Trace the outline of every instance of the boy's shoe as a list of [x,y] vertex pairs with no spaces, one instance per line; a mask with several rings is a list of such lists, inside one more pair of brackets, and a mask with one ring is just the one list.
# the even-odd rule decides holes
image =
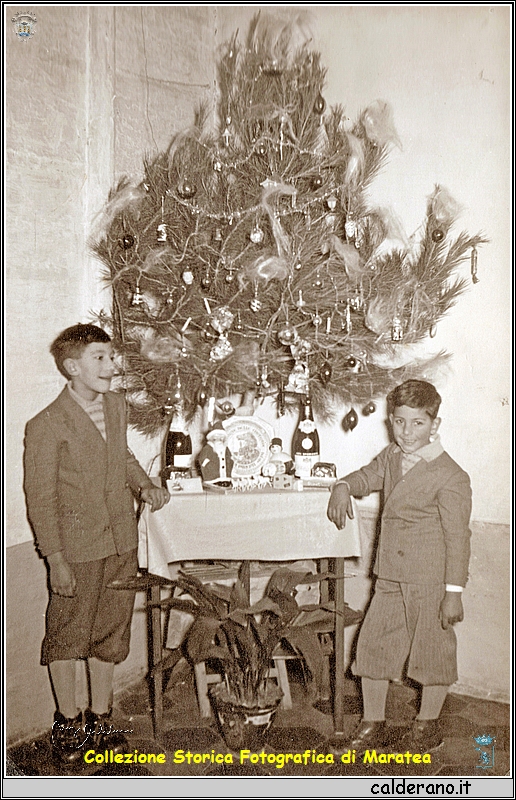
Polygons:
[[105,714],[96,714],[89,709],[85,710],[85,731],[88,736],[88,742],[90,747],[96,750],[112,750],[114,754],[118,754],[127,752],[128,744],[127,740],[123,735],[112,723],[112,708]]
[[352,739],[348,745],[350,749],[354,749],[358,752],[362,752],[368,749],[375,749],[382,746],[387,742],[388,734],[386,723],[385,721],[370,721],[362,720],[354,734]]
[[67,718],[57,710],[54,715],[54,721],[51,734],[52,748],[52,755],[55,761],[65,765],[71,765],[79,762],[83,757],[84,751],[83,747],[87,739],[83,726],[83,718],[82,711],[74,718]]
[[401,739],[399,743],[399,747],[400,751],[409,750],[413,752],[424,753],[433,751],[440,747],[443,743],[443,739],[441,733],[438,719],[426,720],[420,720],[416,719]]

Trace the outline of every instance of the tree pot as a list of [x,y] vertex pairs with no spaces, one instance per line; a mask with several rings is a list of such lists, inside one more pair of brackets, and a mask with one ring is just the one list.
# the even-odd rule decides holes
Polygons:
[[244,749],[255,751],[260,749],[263,744],[265,735],[272,723],[282,695],[276,691],[272,697],[266,697],[266,705],[244,705],[233,699],[224,684],[217,684],[209,694],[220,731],[227,745],[231,750],[238,751]]

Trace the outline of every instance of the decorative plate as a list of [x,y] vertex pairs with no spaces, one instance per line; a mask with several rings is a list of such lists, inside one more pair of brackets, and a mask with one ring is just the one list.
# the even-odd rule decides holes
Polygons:
[[268,460],[270,455],[269,448],[273,432],[272,426],[260,419],[251,416],[247,417],[234,416],[222,422],[228,436],[227,445],[231,452],[234,463],[232,471],[232,477],[248,477],[260,474],[263,466]]

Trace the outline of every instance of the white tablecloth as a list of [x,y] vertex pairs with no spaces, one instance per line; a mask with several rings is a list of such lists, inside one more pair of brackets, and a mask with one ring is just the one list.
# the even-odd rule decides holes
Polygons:
[[302,492],[272,490],[266,491],[224,494],[206,492],[202,494],[173,494],[168,504],[159,511],[151,513],[146,505],[140,521],[139,552],[139,565],[154,574],[169,577],[168,563],[190,560],[241,560],[282,561],[331,557],[349,557],[361,555],[357,514],[354,520],[347,520],[345,530],[339,531],[325,516],[330,493],[326,490],[306,490]]

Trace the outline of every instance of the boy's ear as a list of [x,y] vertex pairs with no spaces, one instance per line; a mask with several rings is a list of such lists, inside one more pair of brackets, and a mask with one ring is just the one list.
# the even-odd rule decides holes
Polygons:
[[76,364],[75,359],[69,357],[63,360],[63,366],[66,371],[68,375],[72,376],[77,373],[77,368]]
[[433,420],[430,432],[431,436],[432,435],[436,434],[439,428],[441,422],[441,418],[437,417]]

